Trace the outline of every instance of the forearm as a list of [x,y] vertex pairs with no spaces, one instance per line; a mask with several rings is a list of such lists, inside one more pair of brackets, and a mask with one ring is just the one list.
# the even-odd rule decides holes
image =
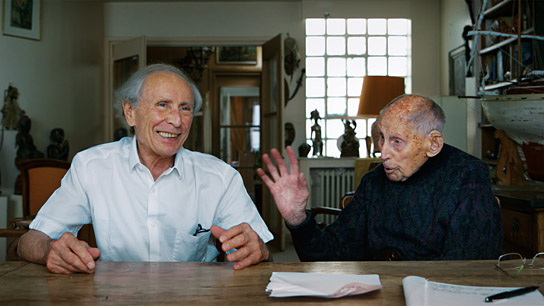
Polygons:
[[357,238],[350,242],[346,238],[346,231],[352,231],[346,224],[342,224],[342,220],[338,220],[333,224],[324,230],[320,230],[317,226],[313,215],[308,211],[309,218],[300,225],[296,227],[288,227],[291,233],[297,254],[301,261],[331,261],[354,260],[354,256],[362,254],[362,251],[357,249],[360,247]]
[[39,231],[31,229],[20,238],[18,243],[17,252],[19,257],[27,261],[45,265],[47,261],[47,257],[51,248],[51,243],[54,241],[50,237],[43,233]]

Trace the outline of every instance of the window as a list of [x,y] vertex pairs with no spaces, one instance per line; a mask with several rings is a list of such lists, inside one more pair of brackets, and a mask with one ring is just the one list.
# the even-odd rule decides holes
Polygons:
[[411,92],[411,21],[407,19],[389,18],[308,18],[306,22],[306,132],[307,142],[311,145],[311,128],[315,123],[310,117],[311,112],[317,109],[322,119],[317,120],[321,127],[324,146],[323,151],[323,156],[340,157],[338,139],[344,132],[343,119],[356,120],[357,126],[355,130],[360,141],[360,157],[367,156],[364,138],[370,135],[370,126],[376,119],[361,119],[356,116],[364,76],[369,75],[400,76],[405,78],[406,93]]

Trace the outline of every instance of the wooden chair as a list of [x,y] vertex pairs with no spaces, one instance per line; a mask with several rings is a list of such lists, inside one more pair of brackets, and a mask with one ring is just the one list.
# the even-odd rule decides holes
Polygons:
[[[6,259],[11,260],[17,260],[16,247],[18,242],[18,238],[28,231],[28,227],[39,210],[51,195],[60,185],[62,179],[70,167],[70,163],[66,161],[53,159],[41,158],[35,159],[26,159],[15,162],[20,171],[23,212],[23,217],[10,220],[8,224],[8,229],[0,229],[0,237],[6,237],[10,238]],[[89,244],[94,243],[95,247],[94,235],[92,228],[83,228],[78,235],[82,240],[86,240]]]

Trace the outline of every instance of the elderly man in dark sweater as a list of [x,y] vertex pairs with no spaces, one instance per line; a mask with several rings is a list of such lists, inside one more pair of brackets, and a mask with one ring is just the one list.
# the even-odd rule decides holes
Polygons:
[[502,250],[502,230],[500,210],[491,189],[488,167],[484,162],[443,142],[442,134],[445,118],[442,109],[430,99],[417,95],[404,95],[392,101],[383,111],[379,120],[381,155],[382,163],[363,177],[352,201],[344,208],[337,221],[322,230],[318,229],[313,215],[306,207],[309,191],[303,174],[299,173],[297,160],[292,148],[286,148],[290,163],[289,170],[277,150],[273,149],[271,153],[279,168],[274,167],[269,156],[263,154],[263,160],[270,172],[270,178],[261,168],[257,172],[271,191],[277,206],[290,231],[299,257],[302,261],[373,260],[388,259],[413,260],[480,259],[498,258]]

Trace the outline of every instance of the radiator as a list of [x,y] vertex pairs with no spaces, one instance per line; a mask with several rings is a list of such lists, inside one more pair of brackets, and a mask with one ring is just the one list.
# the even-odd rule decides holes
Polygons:
[[[354,169],[352,168],[311,168],[310,173],[312,183],[310,187],[311,193],[311,202],[312,207],[316,207],[323,206],[328,207],[341,208],[341,199],[348,191],[353,191]],[[337,217],[330,215],[323,214],[317,217],[317,221],[329,224],[335,221]]]

